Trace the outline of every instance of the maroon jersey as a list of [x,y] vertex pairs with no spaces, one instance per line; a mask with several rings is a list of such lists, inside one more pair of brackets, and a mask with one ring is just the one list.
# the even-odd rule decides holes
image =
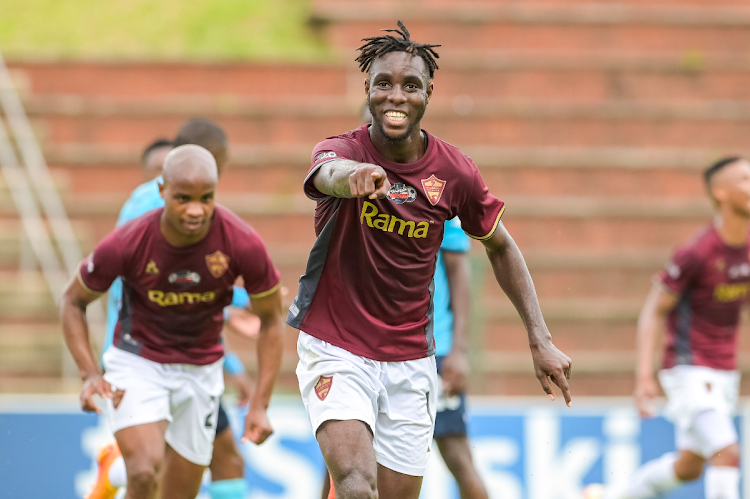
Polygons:
[[[330,138],[316,145],[312,157],[312,167],[304,185],[305,194],[317,201],[315,226],[318,237],[309,257],[306,273],[300,280],[299,291],[290,309],[287,323],[313,336],[361,356],[380,361],[405,361],[433,355],[435,346],[432,331],[432,284],[437,254],[442,240],[444,221],[458,216],[465,231],[475,239],[487,239],[493,234],[503,212],[504,204],[490,194],[473,162],[456,148],[427,133],[426,153],[416,163],[402,164],[389,161],[378,153],[371,142],[367,125],[343,135]],[[312,176],[322,164],[335,159],[347,159],[379,165],[385,169],[392,187],[385,199],[375,200],[364,198],[342,199],[325,196],[314,188]]]
[[750,260],[747,246],[737,247],[728,246],[720,238],[715,228],[711,226],[701,233],[694,241],[678,250],[669,264],[657,277],[668,289],[679,295],[679,302],[667,319],[668,335],[665,351],[664,368],[670,368],[676,365],[695,365],[724,370],[736,369],[737,334],[741,308],[750,295]]
[[166,242],[160,230],[160,217],[164,208],[154,210],[119,227],[106,236],[79,268],[79,280],[88,289],[97,293],[105,292],[116,277],[121,276],[123,283],[123,301],[112,345],[158,363],[180,363],[204,365],[217,361],[224,354],[220,339],[223,322],[223,309],[231,303],[235,278],[242,276],[250,297],[260,297],[275,291],[279,285],[279,274],[273,265],[259,236],[254,229],[228,210],[217,205],[207,235],[200,241],[189,246],[175,247]]

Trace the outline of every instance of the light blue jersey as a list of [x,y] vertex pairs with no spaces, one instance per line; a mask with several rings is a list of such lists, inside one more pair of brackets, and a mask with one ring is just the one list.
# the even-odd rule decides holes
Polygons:
[[[164,201],[161,197],[159,190],[159,185],[162,181],[162,177],[158,177],[142,184],[133,190],[129,198],[123,206],[118,217],[117,223],[118,227],[153,210],[164,206]],[[114,332],[122,302],[122,280],[118,277],[111,286],[108,293],[107,314],[105,337],[102,354],[112,345]],[[245,371],[243,365],[235,353],[228,352],[225,356],[224,368],[230,374],[239,374]],[[235,285],[232,306],[244,308],[249,305],[249,296],[244,288]]]
[[450,291],[445,268],[441,254],[443,250],[457,252],[468,252],[470,248],[470,239],[461,228],[458,217],[445,222],[443,239],[438,256],[434,278],[435,286],[433,298],[434,310],[434,328],[433,332],[436,345],[436,356],[444,356],[451,352],[453,340],[453,314],[450,308]]

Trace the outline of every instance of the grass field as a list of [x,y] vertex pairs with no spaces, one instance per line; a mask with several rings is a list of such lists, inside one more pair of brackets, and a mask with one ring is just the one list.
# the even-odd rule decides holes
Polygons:
[[0,0],[0,49],[6,58],[100,59],[147,59],[168,60],[172,59],[227,60],[249,59],[320,60],[329,57],[327,47],[307,24],[310,6],[309,0],[45,0]]

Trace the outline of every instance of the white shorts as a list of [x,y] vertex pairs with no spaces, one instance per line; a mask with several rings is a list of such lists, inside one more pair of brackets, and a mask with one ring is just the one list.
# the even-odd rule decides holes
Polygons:
[[437,376],[434,356],[404,362],[382,362],[364,358],[311,336],[301,331],[298,340],[299,363],[296,370],[302,397],[314,432],[327,420],[360,420],[367,424],[373,433],[373,443],[377,461],[380,465],[400,473],[413,476],[424,476],[433,435],[437,395]]
[[678,450],[686,450],[707,458],[711,457],[718,451],[739,441],[732,419],[738,401],[740,376],[739,372],[718,370],[701,366],[680,365],[659,372],[659,380],[668,400],[664,415],[676,426],[676,446]]
[[222,366],[223,359],[208,365],[200,366],[188,364],[162,364],[148,360],[112,346],[104,353],[105,380],[111,384],[113,392],[119,389],[125,392],[120,404],[115,409],[110,399],[108,403],[111,426],[114,432],[130,427],[165,420],[169,422],[165,437],[167,443],[184,458],[193,463],[206,466],[211,463],[218,413],[218,403],[224,389]]

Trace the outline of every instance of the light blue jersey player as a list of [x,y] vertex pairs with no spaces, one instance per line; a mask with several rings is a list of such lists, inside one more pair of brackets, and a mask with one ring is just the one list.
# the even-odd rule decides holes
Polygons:
[[467,437],[465,395],[469,367],[466,355],[466,329],[470,306],[469,267],[468,252],[470,248],[470,239],[461,228],[459,218],[445,222],[443,239],[438,256],[434,278],[435,288],[433,297],[434,313],[434,335],[436,346],[436,361],[440,382],[440,386],[434,436],[446,465],[456,479],[462,498],[487,499],[487,492],[473,464]]

